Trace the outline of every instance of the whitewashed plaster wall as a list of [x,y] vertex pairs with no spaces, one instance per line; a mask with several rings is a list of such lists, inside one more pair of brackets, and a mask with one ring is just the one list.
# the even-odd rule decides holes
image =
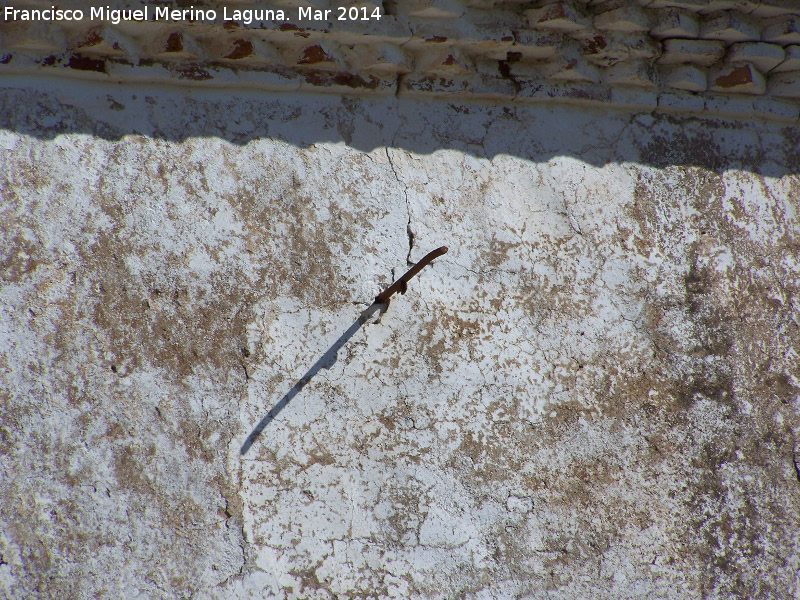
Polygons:
[[[6,78],[0,97],[0,587],[7,598],[800,598],[800,469],[797,456],[800,327],[800,132],[784,125],[554,107],[176,90]],[[376,294],[425,253],[443,244],[451,250],[421,273],[384,313],[357,322]],[[250,432],[320,359],[312,377],[247,449]]]

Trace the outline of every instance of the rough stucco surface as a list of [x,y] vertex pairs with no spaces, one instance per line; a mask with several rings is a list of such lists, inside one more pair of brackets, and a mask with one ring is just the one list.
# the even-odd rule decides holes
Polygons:
[[[800,598],[800,471],[795,447],[800,409],[800,180],[797,130],[771,125],[553,108],[195,92],[6,80],[0,99],[0,374],[0,588],[8,598]],[[241,455],[242,445],[258,422],[351,327],[378,292],[430,249],[450,246],[383,314],[366,321]]]

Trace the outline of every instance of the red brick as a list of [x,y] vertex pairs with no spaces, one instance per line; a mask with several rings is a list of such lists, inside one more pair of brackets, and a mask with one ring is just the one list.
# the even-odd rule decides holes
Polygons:
[[711,91],[729,93],[762,94],[766,93],[766,82],[764,76],[753,66],[747,63],[736,65],[727,65],[712,72],[709,78]]

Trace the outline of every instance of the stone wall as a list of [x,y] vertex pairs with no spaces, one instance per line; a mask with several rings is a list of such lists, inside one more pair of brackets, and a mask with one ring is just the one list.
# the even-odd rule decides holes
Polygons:
[[[58,5],[62,9],[82,8],[86,13],[82,21],[25,22],[22,13],[5,13],[0,49],[0,73],[76,77],[107,81],[149,82],[284,91],[314,91],[367,95],[410,95],[481,98],[506,101],[613,105],[639,110],[768,119],[797,123],[800,106],[800,5],[794,0],[537,0],[429,0],[343,3],[326,0],[251,2],[109,2],[97,6],[130,10],[148,8],[147,21],[116,21],[105,14],[93,21],[87,3],[68,0]],[[178,20],[155,18],[158,7],[184,11]],[[51,6],[36,0],[19,0],[12,5],[20,10]],[[338,7],[355,7],[358,20],[341,19]],[[212,10],[216,19],[203,18]],[[324,18],[309,21],[317,12]]]
[[[471,97],[275,94],[249,89],[135,85],[57,78],[44,68],[37,78],[25,73],[3,77],[0,103],[0,589],[10,598],[788,598],[800,595],[800,449],[798,445],[800,316],[800,135],[797,128],[773,118],[742,121],[640,110],[611,110],[600,104],[489,102]],[[450,247],[381,312],[363,315],[375,295],[428,251],[442,244]]]

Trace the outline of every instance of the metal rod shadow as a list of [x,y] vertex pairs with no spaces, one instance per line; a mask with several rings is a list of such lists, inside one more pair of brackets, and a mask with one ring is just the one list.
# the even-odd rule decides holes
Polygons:
[[358,318],[294,385],[273,407],[267,414],[256,426],[245,441],[240,450],[241,455],[246,454],[252,445],[266,427],[321,369],[329,369],[337,362],[338,352],[353,336],[376,312],[382,315],[388,307],[388,303],[380,303],[376,302],[362,312]]

